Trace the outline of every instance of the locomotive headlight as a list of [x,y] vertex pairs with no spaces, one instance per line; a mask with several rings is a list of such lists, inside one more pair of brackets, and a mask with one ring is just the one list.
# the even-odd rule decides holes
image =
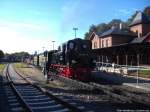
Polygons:
[[74,60],[72,60],[72,63],[75,64],[77,62]]
[[72,49],[74,48],[74,43],[69,43],[69,48]]

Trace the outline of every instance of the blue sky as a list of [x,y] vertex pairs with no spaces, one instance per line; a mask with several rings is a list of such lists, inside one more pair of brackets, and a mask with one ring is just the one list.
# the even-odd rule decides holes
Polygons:
[[4,51],[9,53],[22,51],[26,51],[32,53],[36,51],[42,52],[42,47],[45,47],[45,49],[50,50],[52,49],[52,40],[55,40],[55,49],[60,44],[70,39],[74,38],[74,31],[71,29],[78,26],[77,37],[83,38],[86,31],[87,32],[91,24],[98,24],[104,22],[108,22],[115,18],[117,19],[121,19],[125,21],[137,10],[143,10],[146,6],[150,5],[150,0],[0,0],[0,36],[1,40],[0,49]]

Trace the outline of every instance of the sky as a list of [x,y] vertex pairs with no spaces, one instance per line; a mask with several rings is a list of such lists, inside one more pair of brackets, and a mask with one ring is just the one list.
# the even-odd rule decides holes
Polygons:
[[70,39],[74,39],[74,33],[73,29],[74,27],[78,28],[77,33],[77,37],[84,38],[84,34],[89,31],[89,27],[93,24],[106,23],[114,19],[120,19],[125,21],[137,10],[143,10],[146,6],[150,5],[150,0],[0,0],[0,50],[6,53],[10,53],[24,51],[28,52],[32,54],[36,51],[39,53],[45,50],[53,50],[53,41],[55,41],[54,44],[55,50],[60,45]]

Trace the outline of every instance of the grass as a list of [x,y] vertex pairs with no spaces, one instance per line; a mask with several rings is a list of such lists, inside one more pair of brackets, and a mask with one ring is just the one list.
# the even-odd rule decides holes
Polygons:
[[14,63],[14,66],[17,68],[24,68],[28,67],[28,65],[24,63],[20,62],[21,63]]
[[140,70],[139,73],[139,75],[144,76],[142,75],[146,76],[149,76],[150,78],[150,70]]
[[5,66],[5,64],[0,64],[0,74],[1,74]]

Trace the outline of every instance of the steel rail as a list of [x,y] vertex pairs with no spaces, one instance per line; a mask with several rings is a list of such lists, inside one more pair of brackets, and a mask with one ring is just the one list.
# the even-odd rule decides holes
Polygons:
[[10,76],[8,68],[9,68],[9,64],[8,63],[6,70],[6,76],[7,80],[11,83],[9,83],[12,89],[16,95],[20,102],[21,102],[24,109],[29,112],[33,112],[33,111],[27,103],[23,98],[20,93],[19,93],[15,87],[15,86]]
[[39,90],[44,94],[49,97],[53,99],[64,106],[65,107],[69,109],[70,111],[75,112],[80,112],[82,111],[78,108],[63,100],[50,93],[49,91],[35,84],[31,81],[30,81],[24,77],[14,68],[15,72],[28,83],[33,86],[37,88]]

